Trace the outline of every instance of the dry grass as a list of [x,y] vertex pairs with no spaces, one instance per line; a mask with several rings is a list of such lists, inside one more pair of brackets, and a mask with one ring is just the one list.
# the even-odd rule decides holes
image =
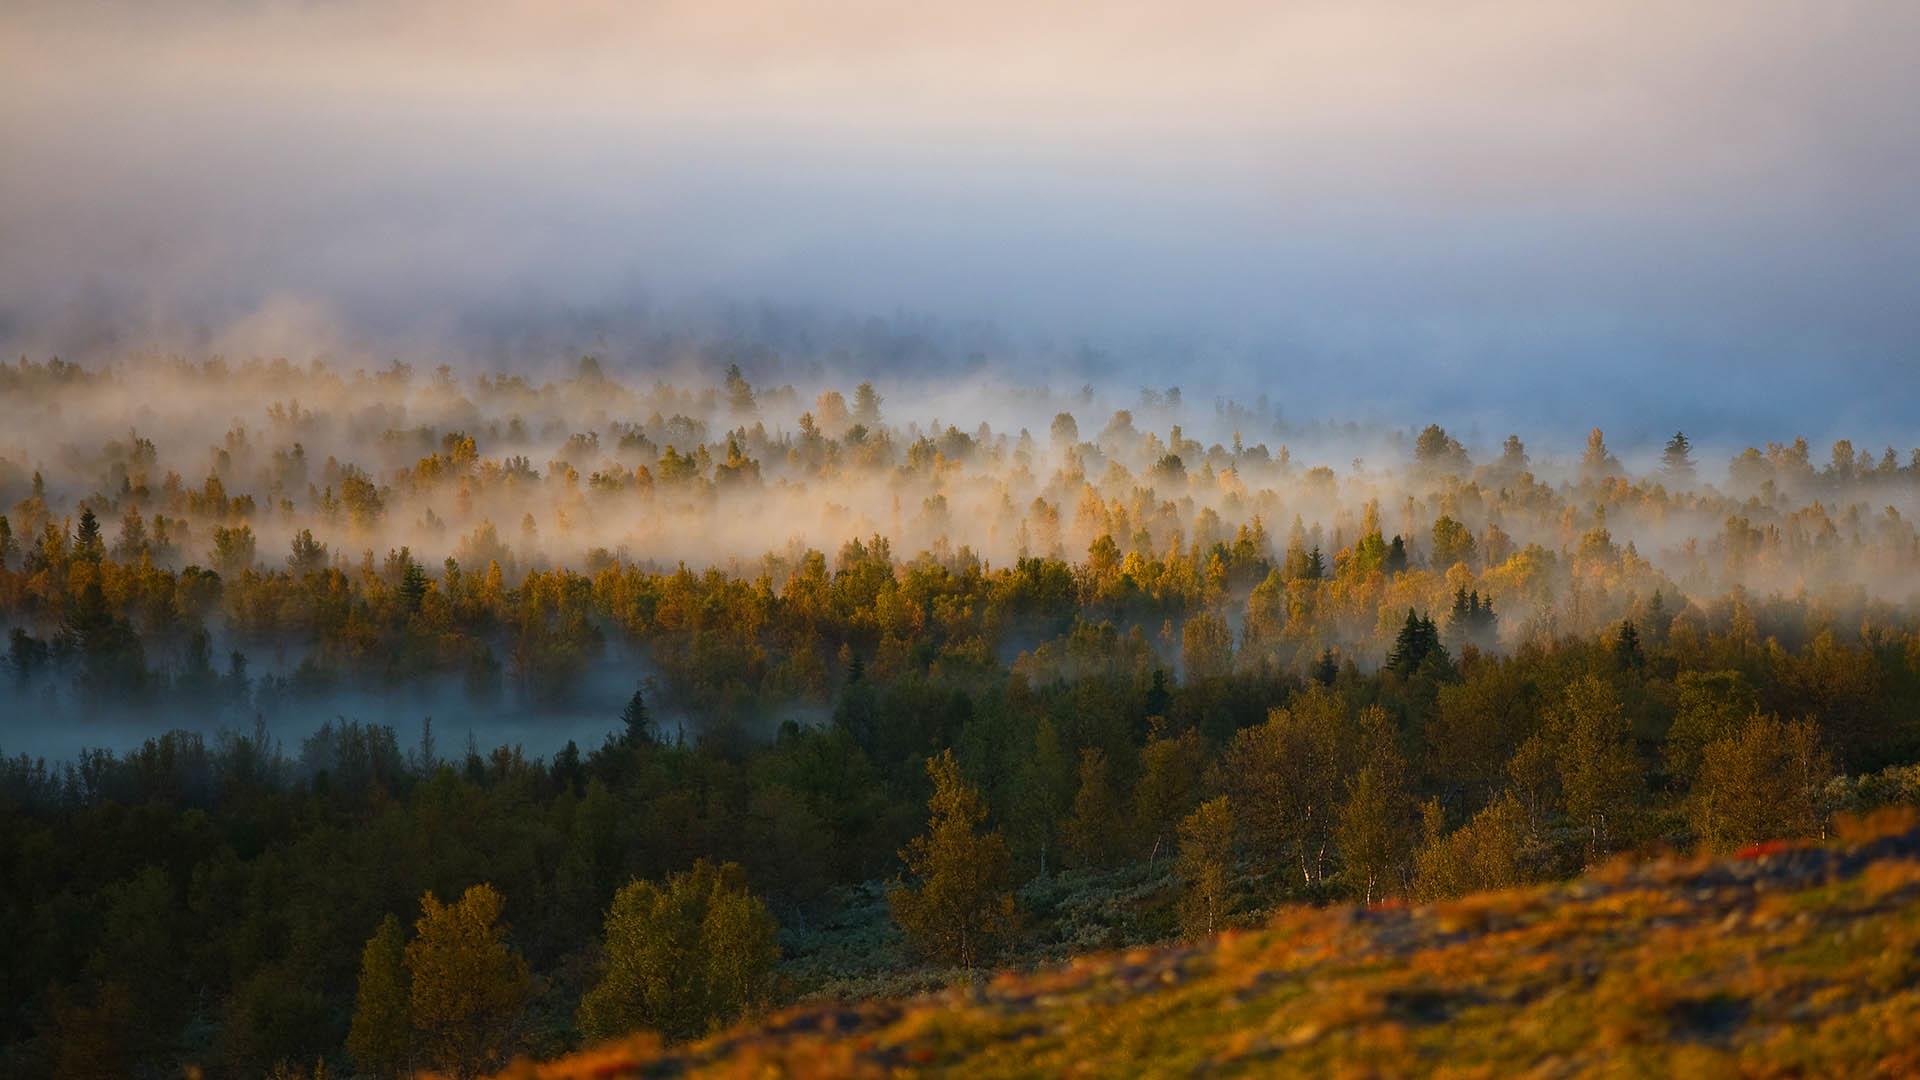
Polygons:
[[1679,860],[1613,865],[1565,885],[1487,894],[1437,906],[1284,910],[1265,929],[1227,934],[1203,946],[1096,955],[1032,974],[1002,975],[978,988],[907,1000],[799,1008],[685,1048],[666,1049],[644,1037],[547,1065],[522,1064],[510,1077],[1194,1076],[1880,1076],[1920,1076],[1920,831],[1910,816],[1847,824],[1834,846],[1765,845],[1724,861]]

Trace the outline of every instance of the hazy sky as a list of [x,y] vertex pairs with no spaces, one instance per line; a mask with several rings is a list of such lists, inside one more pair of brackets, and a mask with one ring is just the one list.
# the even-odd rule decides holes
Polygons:
[[1654,424],[1697,414],[1710,427],[1905,434],[1920,391],[1920,3],[1788,0],[1059,3],[1017,0],[911,3],[558,3],[11,0],[0,18],[0,338],[18,351],[84,356],[116,341],[199,331],[234,351],[322,349],[337,337],[429,342],[477,312],[589,309],[694,296],[811,304],[860,313],[907,310],[1096,342],[1126,365],[1151,362],[1150,342],[1196,343],[1218,383],[1477,416],[1532,411]]

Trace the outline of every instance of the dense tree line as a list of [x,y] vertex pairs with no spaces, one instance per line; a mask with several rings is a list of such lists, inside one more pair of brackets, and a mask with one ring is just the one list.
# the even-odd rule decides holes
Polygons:
[[[1576,460],[1537,463],[1517,436],[1487,461],[1438,426],[1376,444],[1395,465],[1307,466],[1283,444],[1193,438],[1171,387],[1082,430],[1091,396],[1058,399],[1042,435],[894,420],[872,384],[812,400],[730,370],[716,386],[629,388],[588,363],[568,379],[335,372],[320,364],[169,364],[157,373],[0,365],[0,392],[80,413],[145,379],[266,410],[262,428],[237,423],[204,457],[134,430],[23,468],[0,458],[2,746],[32,725],[113,710],[220,716],[230,732],[157,734],[132,751],[0,760],[0,1072],[72,1076],[331,1068],[382,1076],[422,1064],[459,1072],[640,1027],[680,1040],[802,994],[837,990],[833,958],[872,953],[892,976],[1036,960],[1079,948],[1218,931],[1285,903],[1439,897],[1563,875],[1614,851],[1662,845],[1720,848],[1821,831],[1834,812],[1916,797],[1920,768],[1920,620],[1894,586],[1920,567],[1920,536],[1900,512],[1920,468],[1839,444],[1820,466],[1803,440],[1741,453],[1716,487],[1680,433],[1639,477],[1595,430]],[[471,704],[540,712],[575,705],[587,673],[612,667],[621,679],[605,742],[554,751],[440,745],[433,731],[341,718],[281,743],[269,721],[352,689],[453,687],[443,731]],[[717,529],[799,507],[851,541],[680,561],[636,557],[674,528]],[[1271,411],[1221,402],[1215,419],[1286,435]]]
[[[1686,639],[1655,623],[1504,655],[1446,647],[1447,629],[1416,613],[1396,635],[1400,665],[1291,674],[1236,668],[1182,679],[1107,624],[1078,623],[1012,665],[938,663],[883,675],[853,652],[823,723],[788,723],[770,740],[660,738],[638,694],[602,746],[533,760],[511,747],[442,755],[430,736],[340,721],[285,749],[262,730],[213,740],[172,732],[129,754],[93,753],[60,765],[13,757],[0,778],[0,861],[6,868],[5,1054],[18,1068],[81,1075],[92,1069],[158,1073],[185,1059],[240,1074],[326,1058],[376,1074],[406,1062],[460,1067],[642,1025],[679,1038],[805,989],[778,976],[774,921],[809,922],[862,882],[894,879],[893,914],[925,963],[979,965],[1018,960],[1055,918],[1020,901],[1032,881],[1146,873],[1160,934],[1210,932],[1281,902],[1447,895],[1568,873],[1612,851],[1652,844],[1727,846],[1820,830],[1833,811],[1912,796],[1920,634],[1819,635],[1790,650],[1760,622],[1758,643],[1733,627]],[[461,988],[450,1002],[434,995],[437,979]]]

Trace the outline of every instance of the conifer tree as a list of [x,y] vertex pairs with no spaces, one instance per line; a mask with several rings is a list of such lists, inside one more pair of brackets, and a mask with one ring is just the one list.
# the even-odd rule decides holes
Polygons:
[[642,689],[636,688],[624,707],[620,717],[622,725],[622,742],[631,747],[654,742],[654,728]]
[[1684,432],[1677,431],[1668,441],[1662,454],[1661,469],[1671,482],[1678,484],[1691,483],[1695,474],[1695,464],[1691,455],[1692,444]]

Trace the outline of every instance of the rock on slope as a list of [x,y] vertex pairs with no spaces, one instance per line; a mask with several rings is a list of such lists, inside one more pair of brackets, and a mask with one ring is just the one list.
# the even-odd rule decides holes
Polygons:
[[645,1037],[554,1062],[516,1065],[508,1077],[748,1076],[845,1077],[946,1074],[974,1077],[1075,1075],[1632,1076],[1920,1076],[1920,834],[1909,822],[1830,847],[1764,845],[1729,860],[1614,864],[1568,884],[1488,894],[1431,906],[1286,910],[1261,930],[1232,933],[1198,947],[1170,947],[1083,958],[1062,969],[1000,977],[976,989],[910,1000],[799,1007],[693,1045],[663,1050]]

